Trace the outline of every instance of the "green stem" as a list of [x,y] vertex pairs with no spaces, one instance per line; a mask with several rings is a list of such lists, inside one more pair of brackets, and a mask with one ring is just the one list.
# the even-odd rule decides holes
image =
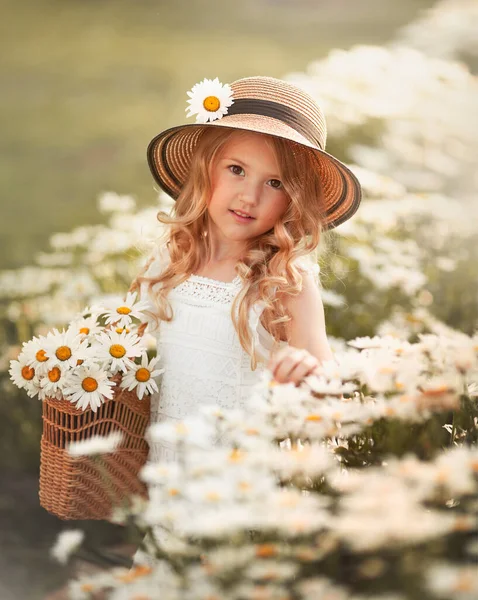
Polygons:
[[456,430],[456,411],[454,411],[453,414],[452,429],[451,436],[451,440],[450,445],[453,445],[454,443],[455,434]]

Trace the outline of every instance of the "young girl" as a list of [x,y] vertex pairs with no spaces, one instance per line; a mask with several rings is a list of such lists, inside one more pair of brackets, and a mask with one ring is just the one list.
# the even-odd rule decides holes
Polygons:
[[[197,113],[196,124],[176,126],[159,134],[149,143],[148,161],[155,180],[176,202],[171,216],[162,212],[157,216],[167,231],[137,282],[153,304],[162,374],[159,394],[153,396],[151,422],[180,419],[195,413],[202,404],[217,404],[225,408],[243,406],[262,370],[269,368],[277,382],[298,384],[315,370],[321,361],[333,357],[327,339],[318,278],[317,253],[322,231],[336,226],[352,216],[359,206],[361,194],[358,181],[346,166],[325,151],[326,126],[322,111],[311,96],[291,84],[269,77],[248,77],[224,86],[217,80],[204,80],[189,92],[189,114]],[[150,450],[152,459],[175,459],[173,448],[158,443]]]
[[[210,403],[226,408],[243,407],[264,369],[269,369],[278,383],[293,382],[297,384],[315,371],[321,361],[333,357],[327,339],[318,281],[317,252],[322,232],[348,219],[357,210],[361,195],[359,183],[346,166],[324,151],[326,132],[324,114],[311,96],[291,84],[270,77],[248,77],[224,86],[217,80],[205,80],[189,91],[189,114],[197,113],[196,124],[178,126],[159,133],[148,146],[148,161],[155,180],[176,202],[171,217],[162,212],[157,215],[166,232],[136,283],[144,296],[151,300],[162,373],[159,392],[151,400],[151,423],[179,420],[198,412],[199,407]],[[150,460],[173,461],[178,457],[166,440],[150,444]],[[158,526],[153,529],[156,538],[165,548],[170,534]],[[133,562],[153,565],[156,561],[139,549]],[[150,489],[150,498],[154,503],[154,489]]]

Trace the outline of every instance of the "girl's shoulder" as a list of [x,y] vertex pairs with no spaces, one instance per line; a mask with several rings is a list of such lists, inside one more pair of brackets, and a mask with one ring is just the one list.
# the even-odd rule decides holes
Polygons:
[[310,254],[308,255],[301,256],[294,261],[294,264],[298,267],[301,272],[311,275],[314,280],[317,284],[320,284],[320,267],[315,256]]

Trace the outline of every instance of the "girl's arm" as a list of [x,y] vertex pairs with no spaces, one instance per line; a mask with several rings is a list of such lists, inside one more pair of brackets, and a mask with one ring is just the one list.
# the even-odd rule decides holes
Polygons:
[[288,296],[285,300],[285,304],[291,315],[291,335],[289,345],[282,348],[270,358],[268,368],[272,371],[275,380],[280,383],[293,382],[297,384],[305,377],[313,372],[322,361],[333,359],[333,355],[327,339],[325,322],[324,309],[319,288],[312,273],[308,272],[303,275],[303,286],[301,292],[296,296]]

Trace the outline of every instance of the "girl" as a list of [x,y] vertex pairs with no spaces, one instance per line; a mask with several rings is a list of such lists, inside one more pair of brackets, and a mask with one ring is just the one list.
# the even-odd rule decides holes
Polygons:
[[[151,422],[180,419],[195,412],[202,404],[217,404],[225,408],[243,405],[263,370],[269,368],[277,382],[298,384],[315,371],[321,361],[333,357],[327,339],[318,281],[317,253],[322,231],[333,228],[352,216],[359,206],[361,194],[358,181],[346,166],[325,151],[326,128],[323,113],[312,97],[291,84],[269,77],[248,77],[224,86],[217,80],[204,80],[189,92],[189,114],[197,113],[196,124],[176,126],[157,135],[148,146],[148,161],[155,180],[176,202],[171,216],[162,212],[157,216],[167,232],[136,283],[153,304],[162,374],[159,394],[153,396]],[[153,444],[152,459],[174,459],[174,451],[166,444]]]

